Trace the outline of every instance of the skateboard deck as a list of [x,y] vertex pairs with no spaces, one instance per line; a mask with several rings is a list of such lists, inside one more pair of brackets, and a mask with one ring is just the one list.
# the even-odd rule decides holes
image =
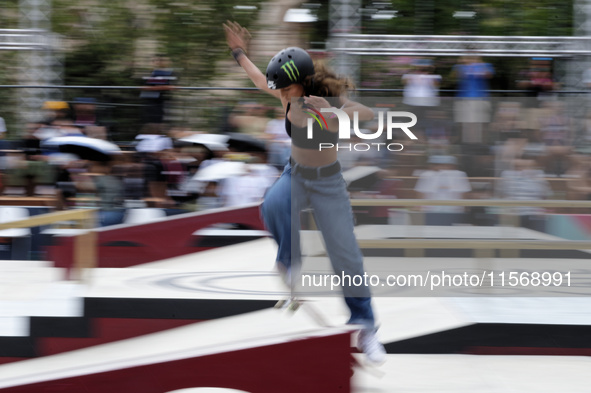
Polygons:
[[319,325],[323,327],[334,327],[335,325],[331,324],[328,320],[316,306],[312,304],[312,301],[310,300],[294,297],[290,297],[285,299],[280,300],[276,303],[275,308],[280,309],[286,310],[294,313],[300,309],[302,309]]

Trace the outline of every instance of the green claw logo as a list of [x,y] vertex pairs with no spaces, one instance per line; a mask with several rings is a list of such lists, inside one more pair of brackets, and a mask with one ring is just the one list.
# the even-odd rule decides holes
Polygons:
[[[295,64],[293,60],[291,60],[283,65],[281,68],[287,75],[289,77],[290,81],[295,82],[298,78],[300,74],[298,69]],[[297,77],[296,75],[297,72]]]

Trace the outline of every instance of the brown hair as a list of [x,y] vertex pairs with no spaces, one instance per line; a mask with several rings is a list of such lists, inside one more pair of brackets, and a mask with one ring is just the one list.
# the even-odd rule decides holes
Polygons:
[[314,63],[314,74],[305,78],[302,84],[306,95],[314,95],[324,97],[338,97],[344,94],[347,90],[355,88],[352,82],[349,78],[343,77],[338,75],[323,62],[315,60]]

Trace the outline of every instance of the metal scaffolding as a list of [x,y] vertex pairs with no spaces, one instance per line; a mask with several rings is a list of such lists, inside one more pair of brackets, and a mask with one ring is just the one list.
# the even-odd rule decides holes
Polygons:
[[[19,83],[28,86],[42,86],[61,85],[63,81],[63,62],[60,56],[60,43],[59,36],[51,32],[51,0],[20,0],[19,4],[20,18],[20,29],[10,29],[0,30],[0,50],[13,50],[20,51],[19,62]],[[49,88],[47,89],[19,89],[19,117],[22,122],[37,120],[44,101],[61,99],[61,90]]]
[[359,68],[360,56],[461,56],[469,54],[485,57],[547,57],[562,60],[557,63],[555,78],[566,88],[581,89],[582,72],[589,67],[591,58],[591,36],[552,37],[538,36],[463,36],[441,35],[374,35],[352,34],[335,34],[334,42],[339,44],[330,49],[347,60],[347,64],[355,70]]
[[[329,4],[329,40],[328,47],[332,48],[346,46],[346,37],[350,34],[356,34],[360,32],[361,24],[361,17],[359,13],[361,6],[361,0],[331,0]],[[359,60],[345,51],[336,52],[335,71],[340,74],[346,74],[356,80],[359,78],[360,66]]]
[[[591,0],[575,0],[573,5],[574,21],[574,35],[577,37],[591,38]],[[588,52],[586,55],[573,58],[565,69],[564,79],[566,86],[583,87],[583,72],[591,66],[591,52]]]
[[[582,88],[582,73],[591,66],[591,0],[575,0],[573,8],[574,20],[574,35],[566,37],[554,36],[479,36],[457,35],[380,35],[358,34],[361,22],[360,10],[352,8],[360,3],[356,0],[332,0],[330,4],[330,37],[328,49],[336,54],[336,66],[339,71],[351,75],[358,80],[361,56],[461,56],[469,53],[485,57],[550,57],[560,60],[556,62],[555,75],[564,88],[578,89]],[[418,31],[428,31],[427,27],[422,24],[416,27]],[[418,11],[427,12],[419,7]]]
[[511,57],[560,57],[587,56],[591,55],[591,37],[551,37],[529,36],[472,36],[432,35],[374,35],[352,34],[337,34],[336,37],[342,46],[331,48],[336,52],[360,56],[368,55],[409,56],[459,56],[470,54],[482,56]]

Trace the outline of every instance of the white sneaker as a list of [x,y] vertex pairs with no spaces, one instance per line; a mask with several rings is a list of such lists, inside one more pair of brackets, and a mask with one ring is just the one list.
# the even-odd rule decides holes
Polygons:
[[368,361],[372,363],[377,365],[382,364],[386,361],[386,352],[384,347],[379,341],[377,337],[375,329],[362,329],[358,335],[357,343],[357,347],[360,351],[364,353]]

